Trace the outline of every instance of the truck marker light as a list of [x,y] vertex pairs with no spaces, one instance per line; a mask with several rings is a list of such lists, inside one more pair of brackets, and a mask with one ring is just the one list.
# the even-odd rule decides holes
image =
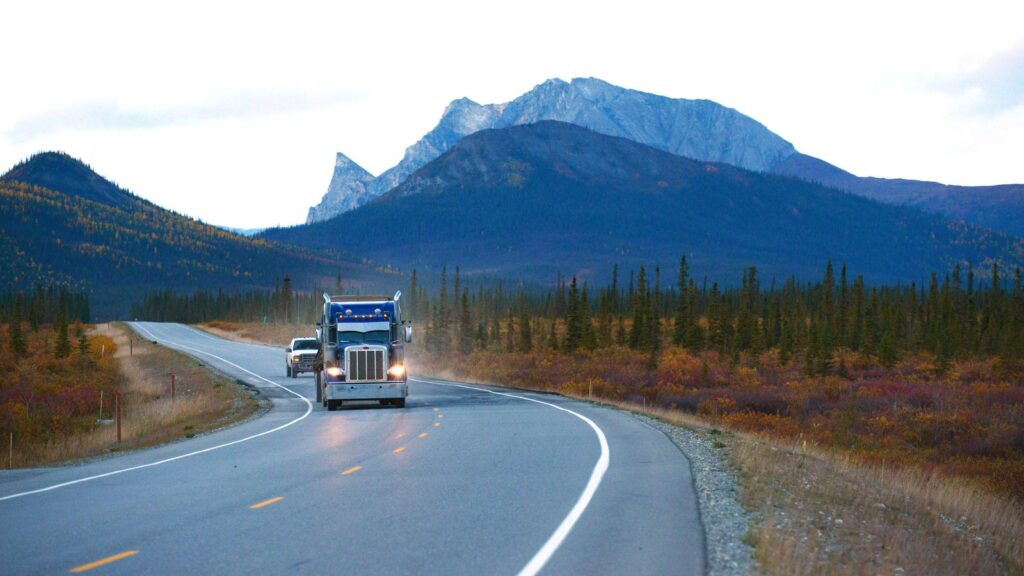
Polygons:
[[344,371],[339,367],[332,366],[327,369],[327,374],[334,377],[338,377],[344,375]]

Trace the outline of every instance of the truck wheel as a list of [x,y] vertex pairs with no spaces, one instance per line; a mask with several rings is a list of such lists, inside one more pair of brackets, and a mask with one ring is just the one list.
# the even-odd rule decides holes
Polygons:
[[406,404],[406,399],[404,398],[398,398],[400,399],[396,399],[392,400],[392,405],[393,405],[398,408],[404,408]]
[[339,402],[335,400],[327,400],[326,402],[326,406],[328,411],[334,411],[338,408]]
[[314,373],[315,375],[315,385],[316,393],[315,391],[316,399],[316,403],[322,403],[323,399],[323,391],[321,385],[321,374],[318,370]]
[[292,377],[292,368],[288,365],[286,365],[286,377]]

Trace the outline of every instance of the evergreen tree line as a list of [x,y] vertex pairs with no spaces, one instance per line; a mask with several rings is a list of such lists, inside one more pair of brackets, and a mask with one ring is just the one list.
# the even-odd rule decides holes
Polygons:
[[[557,277],[552,289],[526,289],[522,284],[465,282],[457,266],[451,274],[445,267],[433,289],[426,287],[414,269],[402,302],[405,317],[420,326],[425,351],[436,354],[482,350],[529,351],[548,348],[569,353],[618,345],[650,354],[653,359],[669,343],[696,352],[710,349],[737,359],[742,354],[776,349],[783,363],[802,358],[809,373],[843,372],[845,367],[833,365],[838,349],[873,355],[889,366],[904,352],[933,352],[943,364],[955,359],[994,355],[1024,359],[1024,289],[1019,268],[1008,275],[994,264],[981,277],[972,267],[957,266],[945,275],[933,274],[925,285],[868,286],[861,275],[851,276],[843,264],[837,272],[830,261],[818,282],[799,282],[793,277],[780,284],[772,279],[766,286],[753,266],[744,271],[738,287],[693,277],[684,256],[669,287],[663,286],[662,269],[641,267],[624,274],[615,266],[610,284],[595,289],[575,278]],[[191,322],[218,320],[315,323],[322,309],[321,290],[294,292],[287,276],[275,291],[199,292],[183,296],[169,291],[149,294],[133,308],[133,317],[149,320]],[[340,278],[334,292],[342,293]]]
[[448,269],[443,270],[436,292],[426,290],[413,271],[406,314],[426,326],[424,341],[427,352],[438,354],[491,349],[527,352],[541,347],[570,353],[616,345],[651,354],[652,360],[669,343],[695,351],[712,350],[738,359],[740,354],[776,349],[782,362],[789,362],[799,354],[811,374],[845,371],[845,366],[834,364],[837,351],[843,349],[875,356],[884,365],[894,365],[901,353],[931,351],[945,367],[953,359],[992,355],[1024,359],[1024,289],[1019,268],[1007,277],[994,263],[980,279],[972,267],[957,267],[942,276],[933,273],[926,285],[868,286],[860,274],[852,278],[843,264],[837,272],[829,261],[819,282],[799,282],[792,277],[780,285],[773,280],[765,287],[753,266],[744,271],[739,286],[724,288],[716,282],[692,278],[685,257],[680,260],[673,287],[662,288],[661,269],[630,271],[624,286],[615,267],[610,285],[594,290],[576,278],[557,278],[554,288],[543,292],[498,284],[465,286],[456,267],[450,290]]
[[[295,291],[290,276],[286,276],[279,280],[273,290],[255,290],[234,292],[216,291],[199,291],[187,294],[177,293],[170,289],[145,294],[140,302],[132,304],[129,317],[140,320],[168,322],[197,323],[217,320],[238,322],[297,323],[313,324],[319,320],[323,309],[323,288],[310,291]],[[340,275],[335,282],[334,288],[326,291],[336,294],[343,293],[344,288]]]
[[53,285],[47,286],[38,285],[31,291],[6,291],[0,294],[0,322],[8,325],[7,336],[9,349],[18,354],[23,355],[27,354],[26,329],[34,334],[43,326],[48,325],[56,335],[54,354],[57,358],[64,358],[71,354],[72,347],[69,334],[69,324],[75,323],[79,325],[76,334],[79,340],[79,347],[85,349],[86,339],[80,324],[89,322],[90,318],[89,300],[85,291],[73,292],[63,285]]

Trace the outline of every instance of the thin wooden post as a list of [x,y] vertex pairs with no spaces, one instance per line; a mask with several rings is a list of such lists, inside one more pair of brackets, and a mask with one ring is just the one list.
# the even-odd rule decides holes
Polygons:
[[176,376],[174,372],[169,372],[171,387],[171,398],[173,402],[176,397]]
[[133,338],[130,337],[129,339],[130,349],[130,356],[133,356]]
[[9,451],[9,468],[13,468],[13,431],[10,432]]
[[115,391],[116,415],[116,425],[117,441],[119,445],[122,441],[122,408],[121,395],[120,391]]
[[104,391],[102,388],[100,391],[100,401],[99,416],[99,420],[102,420],[103,410]]

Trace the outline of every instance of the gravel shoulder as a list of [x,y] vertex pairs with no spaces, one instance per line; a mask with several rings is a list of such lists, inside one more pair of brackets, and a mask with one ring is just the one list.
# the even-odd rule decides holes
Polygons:
[[689,460],[698,498],[707,547],[707,573],[711,576],[736,576],[756,574],[754,555],[754,550],[748,543],[748,533],[752,517],[739,502],[736,472],[731,467],[721,452],[725,447],[717,438],[717,431],[698,431],[670,424],[654,418],[633,412],[633,416],[663,432],[671,439]]

